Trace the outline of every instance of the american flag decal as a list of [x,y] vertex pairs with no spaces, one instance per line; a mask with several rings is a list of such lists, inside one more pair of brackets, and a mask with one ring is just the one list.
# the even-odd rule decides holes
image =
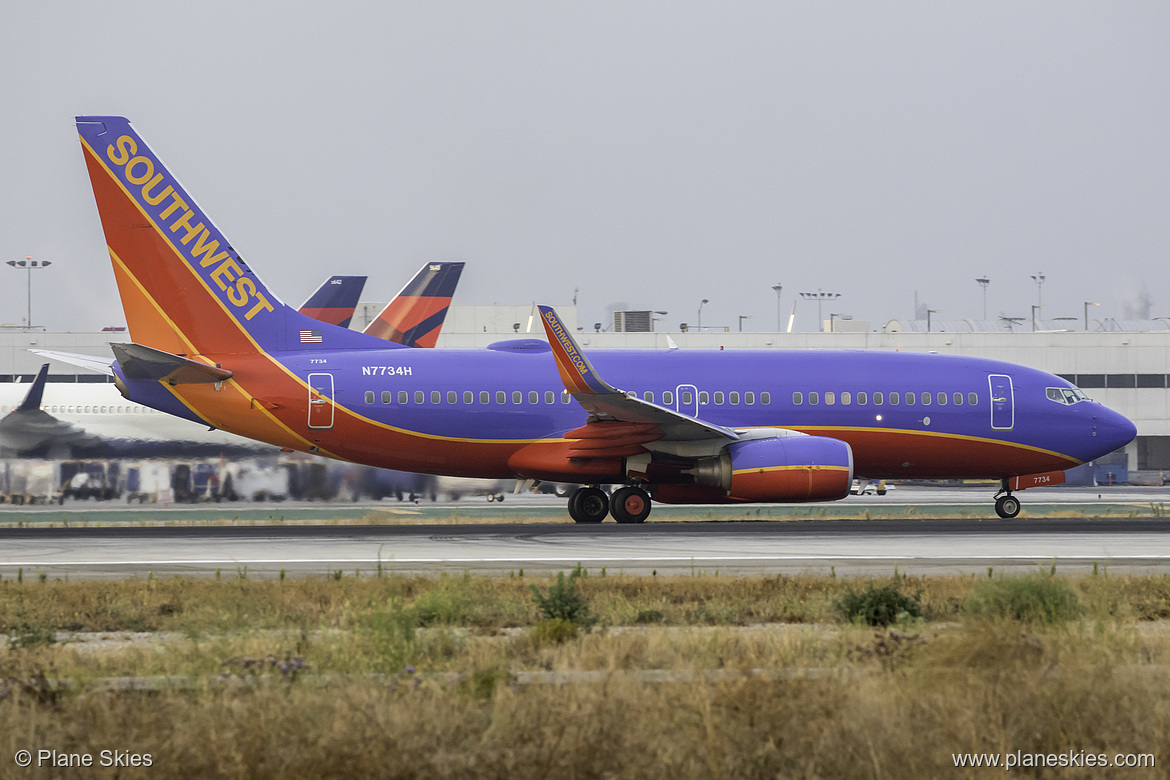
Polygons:
[[321,330],[300,330],[300,343],[322,343]]

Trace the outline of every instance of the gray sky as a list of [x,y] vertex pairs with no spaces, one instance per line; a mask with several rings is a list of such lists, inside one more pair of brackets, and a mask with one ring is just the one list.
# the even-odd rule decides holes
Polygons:
[[[1122,317],[1124,302],[1148,289],[1156,317],[1170,313],[1170,3],[861,2],[334,2],[71,3],[11,1],[0,12],[0,95],[6,121],[0,133],[0,261],[31,256],[57,263],[33,278],[33,321],[57,329],[85,330],[124,322],[73,123],[75,114],[127,115],[267,284],[295,306],[329,273],[368,273],[366,299],[388,299],[425,260],[468,260],[455,303],[568,303],[578,287],[582,324],[601,319],[612,304],[668,311],[669,327],[694,320],[704,297],[703,324],[776,328],[775,283],[782,283],[785,320],[797,291],[839,291],[834,310],[874,322],[913,315],[914,291],[945,319],[982,316],[978,276],[989,276],[988,313],[1027,317],[1038,293],[1029,275],[1044,271],[1046,316],[1081,316],[1084,300],[1102,301],[1099,315]],[[20,323],[25,315],[25,275],[0,264],[0,322]],[[815,329],[815,305],[801,304],[796,328]]]

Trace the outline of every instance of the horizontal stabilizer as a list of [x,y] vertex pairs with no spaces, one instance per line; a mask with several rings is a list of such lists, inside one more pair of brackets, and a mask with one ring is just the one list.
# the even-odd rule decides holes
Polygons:
[[28,351],[43,357],[104,374],[108,376],[113,376],[111,359],[107,357],[100,357],[75,353],[61,352],[51,350],[29,349]]
[[134,343],[112,343],[111,346],[124,375],[129,379],[139,379],[164,381],[171,385],[186,384],[201,384],[218,382],[231,378],[232,372],[224,369]]

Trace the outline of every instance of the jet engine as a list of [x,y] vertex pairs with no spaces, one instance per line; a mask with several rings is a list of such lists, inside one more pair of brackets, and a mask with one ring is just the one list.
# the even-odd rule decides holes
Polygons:
[[689,472],[695,485],[661,485],[655,491],[655,498],[665,503],[735,501],[778,503],[841,499],[848,495],[853,478],[853,460],[851,448],[846,442],[834,438],[803,435],[792,435],[735,442],[727,446],[719,456],[699,461]]

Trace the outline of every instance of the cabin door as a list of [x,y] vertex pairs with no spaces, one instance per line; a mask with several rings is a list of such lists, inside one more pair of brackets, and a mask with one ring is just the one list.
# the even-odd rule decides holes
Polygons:
[[693,385],[685,384],[677,386],[676,391],[676,410],[680,413],[694,417],[698,417],[698,407],[697,388]]
[[1011,430],[1014,426],[1014,391],[1011,377],[1006,375],[989,375],[989,381],[991,400],[991,429],[996,430]]
[[309,429],[331,429],[334,421],[334,385],[332,373],[313,373],[308,375],[309,392],[308,425]]

